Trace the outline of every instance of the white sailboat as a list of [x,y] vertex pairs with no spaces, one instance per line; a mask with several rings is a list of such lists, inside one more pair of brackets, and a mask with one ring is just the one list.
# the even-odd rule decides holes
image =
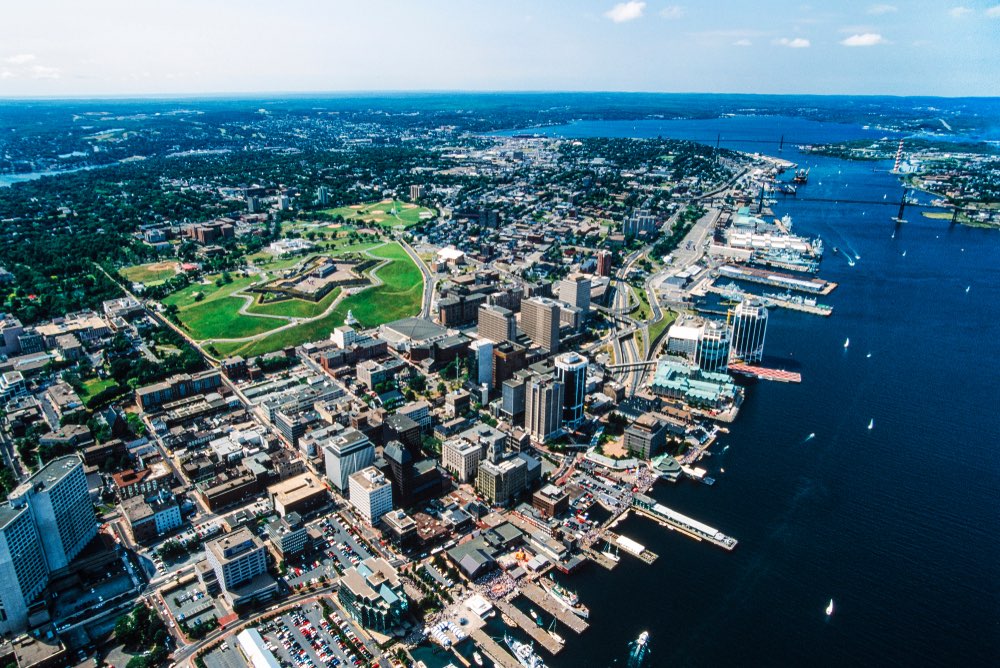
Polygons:
[[832,598],[831,598],[825,610],[825,612],[828,617],[832,615],[834,610],[834,602]]
[[967,286],[966,290],[965,288],[965,293],[969,293],[971,286]]
[[844,346],[842,346],[846,349],[850,347],[849,346],[850,342],[849,337],[845,339]]
[[869,429],[867,430],[872,430],[874,426],[874,419],[871,419],[867,428]]
[[473,651],[473,660],[477,666],[483,666],[484,664],[482,656],[480,655],[478,651]]

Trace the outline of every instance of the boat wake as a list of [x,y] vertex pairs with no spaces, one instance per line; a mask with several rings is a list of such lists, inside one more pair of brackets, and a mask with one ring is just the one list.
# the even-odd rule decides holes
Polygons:
[[810,433],[803,441],[803,443],[805,443],[815,439],[816,435],[815,433]]

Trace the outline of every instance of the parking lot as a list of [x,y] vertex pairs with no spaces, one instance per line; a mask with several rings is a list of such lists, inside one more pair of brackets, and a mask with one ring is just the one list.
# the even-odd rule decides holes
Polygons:
[[[208,623],[213,617],[217,619],[225,616],[226,612],[216,603],[214,598],[206,593],[203,587],[197,579],[193,578],[186,585],[162,592],[162,598],[172,618],[179,623],[183,623],[190,627],[200,622]],[[157,607],[162,610],[162,605],[157,600]]]
[[325,576],[332,579],[338,576],[348,569],[373,556],[369,551],[352,533],[347,524],[336,514],[332,514],[316,525],[323,531],[323,543],[301,557],[290,559],[287,564],[288,570],[285,577],[288,586],[293,589],[320,579]]

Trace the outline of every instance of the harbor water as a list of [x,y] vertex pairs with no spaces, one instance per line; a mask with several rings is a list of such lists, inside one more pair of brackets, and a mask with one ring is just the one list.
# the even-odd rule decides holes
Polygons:
[[[1000,338],[1000,233],[927,219],[911,209],[898,229],[892,222],[902,189],[886,163],[852,162],[801,154],[794,145],[887,134],[854,126],[770,117],[738,117],[707,121],[585,122],[542,130],[548,135],[693,138],[712,144],[719,133],[724,147],[776,155],[811,169],[808,184],[773,206],[776,215],[791,215],[796,233],[823,237],[827,250],[818,275],[840,285],[824,301],[835,308],[829,319],[783,309],[772,310],[767,337],[768,364],[802,372],[802,384],[758,383],[751,386],[740,417],[702,463],[718,481],[711,487],[685,481],[658,485],[653,495],[665,504],[739,539],[739,546],[731,553],[675,533],[645,518],[631,517],[615,530],[649,547],[661,557],[650,567],[627,555],[612,573],[595,566],[565,580],[591,608],[591,628],[546,663],[553,667],[625,665],[629,644],[645,629],[651,633],[649,666],[785,665],[994,665],[1000,653],[1000,454],[1000,375],[996,367]],[[833,597],[836,612],[829,619],[823,610]]]

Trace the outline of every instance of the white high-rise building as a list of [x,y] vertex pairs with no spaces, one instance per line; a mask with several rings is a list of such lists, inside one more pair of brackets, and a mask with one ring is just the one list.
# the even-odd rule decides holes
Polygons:
[[762,303],[755,300],[744,300],[739,303],[733,311],[733,315],[730,340],[731,344],[731,357],[733,361],[738,360],[745,362],[760,362],[763,356],[768,318],[768,310]]
[[16,635],[27,628],[28,608],[44,590],[48,582],[48,571],[42,550],[41,542],[28,507],[15,508],[6,503],[0,506],[0,634],[7,636]]
[[563,387],[563,400],[562,421],[564,425],[570,428],[576,428],[582,423],[584,415],[584,406],[586,391],[586,373],[588,365],[588,358],[571,351],[556,358],[555,365],[557,376]]
[[480,339],[472,342],[470,348],[475,360],[477,372],[476,374],[477,384],[492,386],[493,382],[493,351],[494,345],[493,341],[486,339]]
[[535,443],[543,443],[560,435],[561,431],[563,403],[563,383],[550,376],[536,376],[531,377],[526,383],[525,398],[525,429]]
[[369,438],[356,429],[348,428],[330,438],[323,446],[326,476],[335,487],[342,492],[348,492],[348,482],[351,475],[371,465],[375,458],[375,449]]
[[725,322],[714,320],[706,320],[697,346],[696,361],[701,370],[715,372],[725,372],[728,367],[730,352],[730,329]]
[[351,475],[349,481],[349,497],[351,503],[368,524],[373,526],[377,524],[381,517],[392,510],[392,489],[390,481],[375,467],[371,466]]
[[97,524],[81,459],[74,454],[52,460],[13,491],[8,498],[10,505],[16,508],[27,507],[30,511],[41,542],[47,567],[50,572],[67,567],[97,533]]

